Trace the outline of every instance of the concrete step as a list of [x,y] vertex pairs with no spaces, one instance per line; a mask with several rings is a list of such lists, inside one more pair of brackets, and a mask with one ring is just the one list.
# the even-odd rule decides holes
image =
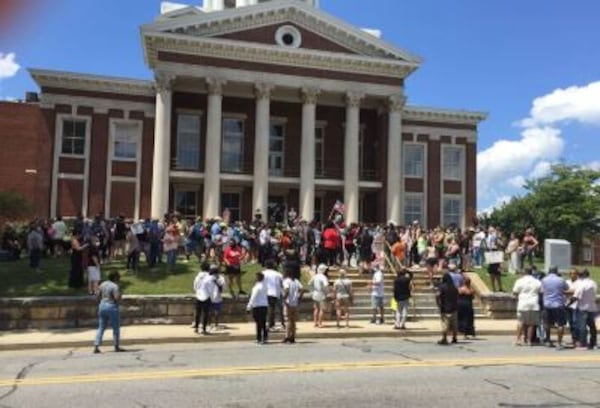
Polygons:
[[[412,311],[409,314],[408,319],[409,321],[432,320],[440,320],[440,316],[439,313],[427,313],[429,314],[418,313],[418,311],[415,315]],[[351,312],[350,317],[351,321],[370,321],[372,317],[372,313],[365,314],[365,313],[360,314]],[[393,311],[387,311],[384,315],[385,320],[386,324],[393,323],[395,317],[394,316]],[[475,314],[475,324],[479,320],[489,320],[489,316],[481,314]],[[330,319],[329,316],[326,316],[327,320],[331,320],[335,321],[335,317]]]

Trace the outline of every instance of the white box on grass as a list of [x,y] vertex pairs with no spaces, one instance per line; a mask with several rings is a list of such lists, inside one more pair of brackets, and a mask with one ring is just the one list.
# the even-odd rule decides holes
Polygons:
[[553,239],[546,239],[544,242],[544,272],[547,273],[550,267],[556,266],[560,272],[568,272],[572,266],[571,262],[572,258],[572,248],[571,243],[565,240]]

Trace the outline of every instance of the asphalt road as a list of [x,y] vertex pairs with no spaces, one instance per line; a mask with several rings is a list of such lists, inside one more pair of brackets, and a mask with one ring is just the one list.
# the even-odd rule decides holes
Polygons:
[[0,407],[243,407],[516,407],[600,407],[600,351],[555,350],[540,347],[518,348],[511,346],[511,338],[491,338],[485,340],[465,341],[456,346],[438,347],[432,339],[305,341],[293,346],[278,344],[260,346],[250,343],[238,343],[159,346],[146,346],[120,354],[109,352],[94,356],[90,349],[25,351],[0,353]]

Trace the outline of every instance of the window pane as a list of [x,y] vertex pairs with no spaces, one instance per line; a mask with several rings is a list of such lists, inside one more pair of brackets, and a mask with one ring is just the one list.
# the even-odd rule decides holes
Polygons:
[[199,169],[200,149],[200,115],[183,114],[179,114],[177,122],[177,140],[176,163],[176,168],[182,169],[197,170]]
[[243,123],[241,120],[233,119],[224,119],[224,130],[222,146],[222,170],[237,172],[241,171],[243,152],[243,140],[244,134],[242,133],[243,129]]
[[73,154],[82,155],[84,154],[85,143],[84,139],[75,138],[77,139],[73,139]]
[[404,155],[404,168],[405,176],[412,177],[423,177],[424,159],[424,147],[421,145],[406,145]]
[[460,179],[462,175],[462,149],[454,147],[446,147],[444,150],[443,160],[444,166],[443,165],[444,177],[446,179]]
[[74,136],[74,122],[71,120],[64,120],[63,125],[63,136],[70,137]]
[[405,198],[404,217],[404,221],[405,225],[410,225],[413,221],[418,220],[419,222],[423,222],[423,197],[415,195],[406,195]]
[[86,128],[86,122],[82,121],[76,121],[75,124],[75,133],[74,135],[80,138],[85,138]]
[[128,124],[120,123],[115,125],[114,156],[115,158],[134,159],[137,157],[137,133],[136,135],[137,125],[133,124]]
[[184,216],[196,216],[197,214],[196,201],[197,203],[197,193],[194,191],[183,191],[175,190],[175,210]]

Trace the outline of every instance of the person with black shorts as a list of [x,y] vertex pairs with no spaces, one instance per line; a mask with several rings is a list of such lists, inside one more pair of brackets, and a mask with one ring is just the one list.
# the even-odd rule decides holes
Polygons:
[[237,298],[233,290],[233,282],[237,283],[238,291],[238,295],[247,295],[242,289],[241,282],[241,261],[244,255],[244,250],[235,239],[231,239],[226,249],[225,249],[223,258],[226,266],[226,275],[228,280],[228,284],[232,297]]

